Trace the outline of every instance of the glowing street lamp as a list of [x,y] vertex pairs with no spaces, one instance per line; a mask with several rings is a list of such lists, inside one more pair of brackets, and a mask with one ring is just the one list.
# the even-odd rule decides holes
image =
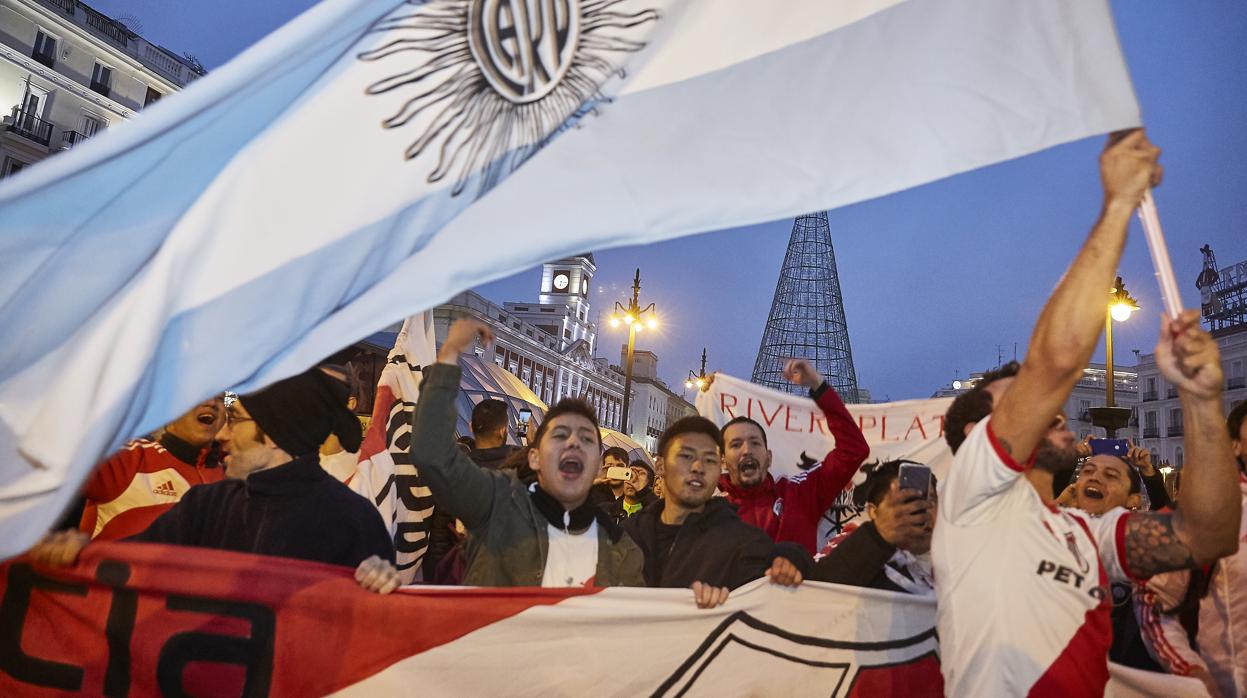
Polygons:
[[625,364],[625,382],[620,431],[626,435],[628,431],[628,424],[635,341],[636,333],[643,331],[647,327],[652,330],[658,327],[655,307],[653,303],[643,308],[639,305],[640,275],[638,267],[635,274],[632,295],[627,305],[616,302],[614,312],[609,316],[608,321],[611,327],[618,327],[621,322],[628,326],[628,340]]
[[1107,308],[1105,329],[1106,349],[1106,408],[1092,408],[1093,423],[1105,429],[1107,438],[1114,438],[1116,431],[1129,425],[1130,413],[1129,408],[1120,408],[1115,405],[1115,377],[1113,343],[1113,322],[1123,322],[1129,319],[1134,312],[1140,309],[1138,303],[1126,290],[1122,279],[1119,275],[1114,282],[1113,288],[1109,290],[1110,298]]
[[707,360],[706,350],[704,347],[701,359],[700,373],[695,374],[691,369],[688,372],[688,377],[685,382],[685,389],[691,389],[695,387],[699,390],[703,389],[707,384],[706,366]]

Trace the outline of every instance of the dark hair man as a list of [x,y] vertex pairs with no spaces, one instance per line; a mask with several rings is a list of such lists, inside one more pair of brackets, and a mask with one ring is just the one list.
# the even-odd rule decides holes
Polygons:
[[544,586],[549,587],[643,585],[641,551],[601,509],[585,501],[601,462],[601,436],[594,411],[579,400],[563,400],[549,409],[532,439],[527,462],[538,478],[530,487],[501,472],[479,468],[454,445],[455,410],[454,403],[460,384],[459,356],[477,340],[489,343],[494,337],[488,325],[467,317],[452,323],[434,365],[426,367],[413,419],[412,458],[431,491],[437,506],[462,521],[468,532],[464,584],[476,586]]
[[[226,422],[219,434],[229,479],[191,489],[179,503],[160,516],[145,531],[127,540],[211,548],[329,563],[356,567],[356,581],[369,590],[387,594],[399,585],[391,538],[381,517],[369,501],[355,493],[320,467],[318,449],[330,433],[336,434],[346,449],[358,449],[362,437],[359,422],[346,408],[346,385],[317,368],[241,397],[229,407]],[[87,541],[84,535],[76,531],[53,535],[31,551],[33,559],[53,564],[72,564]]]
[[625,528],[645,553],[645,582],[652,587],[692,587],[700,608],[718,606],[727,600],[729,590],[766,575],[779,584],[796,585],[810,570],[810,557],[794,543],[775,543],[764,532],[743,522],[726,499],[715,496],[715,485],[721,473],[722,434],[714,424],[701,416],[688,416],[673,422],[658,440],[658,461],[665,474],[666,496],[625,523]]
[[627,450],[617,446],[608,448],[604,451],[600,471],[590,490],[589,501],[613,516],[618,507],[618,499],[623,496],[625,480],[617,477],[613,478],[608,477],[612,468],[626,468],[629,460],[629,455]]
[[[485,399],[474,406],[469,424],[473,436],[459,438],[457,442],[475,464],[483,468],[499,471],[516,449],[506,443],[509,424],[509,415],[506,402],[495,399]],[[455,518],[446,513],[442,508],[434,506],[431,516],[429,542],[423,563],[426,574],[425,579],[434,583],[457,583],[457,580],[443,580],[438,572],[441,562],[460,542],[460,536],[456,530]]]
[[224,423],[225,409],[220,394],[201,403],[165,426],[162,434],[157,439],[143,438],[135,439],[98,466],[89,478],[83,490],[85,502],[78,528],[97,540],[115,540],[133,535],[147,528],[155,519],[174,505],[194,486],[216,482],[225,478],[225,470],[220,466],[213,441]]
[[628,466],[632,474],[632,479],[625,481],[623,495],[610,503],[606,510],[616,521],[622,523],[625,519],[637,515],[646,506],[651,506],[658,501],[658,497],[653,493],[652,486],[655,479],[654,471],[647,462],[641,459],[636,459]]
[[819,464],[791,478],[783,477],[776,481],[769,472],[772,460],[765,431],[759,423],[746,417],[737,417],[722,427],[726,472],[717,485],[738,508],[740,517],[746,522],[764,530],[775,542],[790,541],[802,545],[811,556],[816,551],[817,533],[820,518],[840,494],[869,454],[869,447],[856,422],[848,412],[840,398],[811,363],[802,359],[787,361],[783,372],[787,379],[810,390],[810,395],[822,411],[836,444]]
[[872,469],[864,482],[853,490],[856,503],[865,508],[867,521],[833,541],[827,554],[817,561],[810,579],[820,581],[929,596],[934,595],[930,549],[937,509],[936,480],[932,475],[928,497],[922,497],[919,491],[898,488],[899,466],[910,461],[888,461]]
[[470,423],[474,444],[469,455],[474,462],[483,468],[498,469],[507,459],[515,448],[506,443],[509,423],[508,407],[505,402],[495,399],[486,399],[477,404],[473,410]]
[[1236,550],[1241,509],[1230,446],[1222,425],[1222,374],[1216,344],[1198,326],[1198,311],[1184,312],[1178,320],[1163,319],[1155,361],[1165,379],[1178,388],[1183,406],[1188,460],[1177,512],[1129,512],[1118,508],[1098,517],[1052,505],[1053,473],[1073,467],[1076,443],[1060,411],[1094,351],[1104,320],[1105,293],[1114,279],[1131,216],[1147,189],[1160,181],[1159,152],[1139,130],[1112,136],[1099,162],[1105,197],[1100,218],[1039,316],[1026,357],[1015,376],[984,380],[956,400],[946,416],[946,436],[956,455],[942,486],[933,546],[942,670],[948,695],[1101,695],[1105,689],[1110,635],[1108,579],[1145,578],[1159,572],[1209,563]]
[[[1077,469],[1077,479],[1058,500],[1059,504],[1072,507],[1097,517],[1119,508],[1135,511],[1141,507],[1143,486],[1140,473],[1126,460],[1110,454],[1100,454],[1087,457]],[[1111,615],[1112,627],[1112,642],[1109,652],[1110,660],[1119,664],[1149,671],[1164,671],[1149,653],[1136,616],[1136,592],[1133,583],[1128,581],[1113,581],[1110,586],[1113,604]]]

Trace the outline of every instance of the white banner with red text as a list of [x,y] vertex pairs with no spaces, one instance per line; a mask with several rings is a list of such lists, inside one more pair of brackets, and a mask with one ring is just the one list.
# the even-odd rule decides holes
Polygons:
[[[777,477],[792,476],[817,463],[834,447],[835,441],[817,404],[809,396],[782,392],[720,373],[708,387],[697,395],[696,404],[699,413],[721,426],[735,417],[747,417],[761,424],[767,433],[768,445],[773,454],[771,472]],[[952,398],[931,398],[872,404],[850,404],[846,406],[857,422],[871,449],[867,462],[904,458],[929,465],[937,477],[943,477],[951,461],[951,453],[944,440],[944,416]]]

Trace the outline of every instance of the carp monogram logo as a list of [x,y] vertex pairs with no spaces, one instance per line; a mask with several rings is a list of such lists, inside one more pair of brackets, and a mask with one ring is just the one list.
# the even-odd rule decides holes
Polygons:
[[556,134],[578,122],[607,99],[600,90],[610,77],[623,74],[622,65],[628,54],[642,50],[647,25],[659,19],[657,10],[634,7],[639,0],[409,0],[375,24],[365,39],[377,44],[357,54],[359,60],[378,63],[393,71],[366,87],[369,95],[401,94],[406,98],[382,124],[385,129],[412,128],[414,139],[404,153],[408,160],[437,157],[427,180],[432,184],[453,177],[452,195],[459,196],[476,177],[475,196],[481,196],[545,145]]

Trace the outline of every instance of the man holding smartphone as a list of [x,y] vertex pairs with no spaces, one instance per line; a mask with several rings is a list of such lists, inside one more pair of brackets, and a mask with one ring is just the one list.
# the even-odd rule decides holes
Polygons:
[[867,521],[833,540],[822,557],[818,559],[811,575],[812,580],[929,596],[935,595],[930,550],[937,508],[934,479],[928,466],[918,463],[902,460],[885,462],[871,469],[864,482],[854,489],[855,504],[864,509]]
[[1131,512],[1118,508],[1097,517],[1053,504],[1053,475],[1074,467],[1076,442],[1060,411],[1095,350],[1104,320],[1104,295],[1115,277],[1131,217],[1147,190],[1160,182],[1159,151],[1137,130],[1112,136],[1099,162],[1105,198],[1101,215],[1038,318],[1024,362],[990,373],[954,401],[945,417],[945,438],[956,455],[942,486],[933,546],[942,670],[948,695],[999,696],[1031,695],[1102,696],[1108,681],[1108,652],[1111,639],[1109,580],[1143,579],[1160,572],[1206,564],[1237,551],[1241,504],[1222,409],[1223,376],[1216,344],[1198,325],[1199,311],[1187,311],[1176,319],[1162,318],[1156,365],[1181,396],[1188,458],[1176,512]]

